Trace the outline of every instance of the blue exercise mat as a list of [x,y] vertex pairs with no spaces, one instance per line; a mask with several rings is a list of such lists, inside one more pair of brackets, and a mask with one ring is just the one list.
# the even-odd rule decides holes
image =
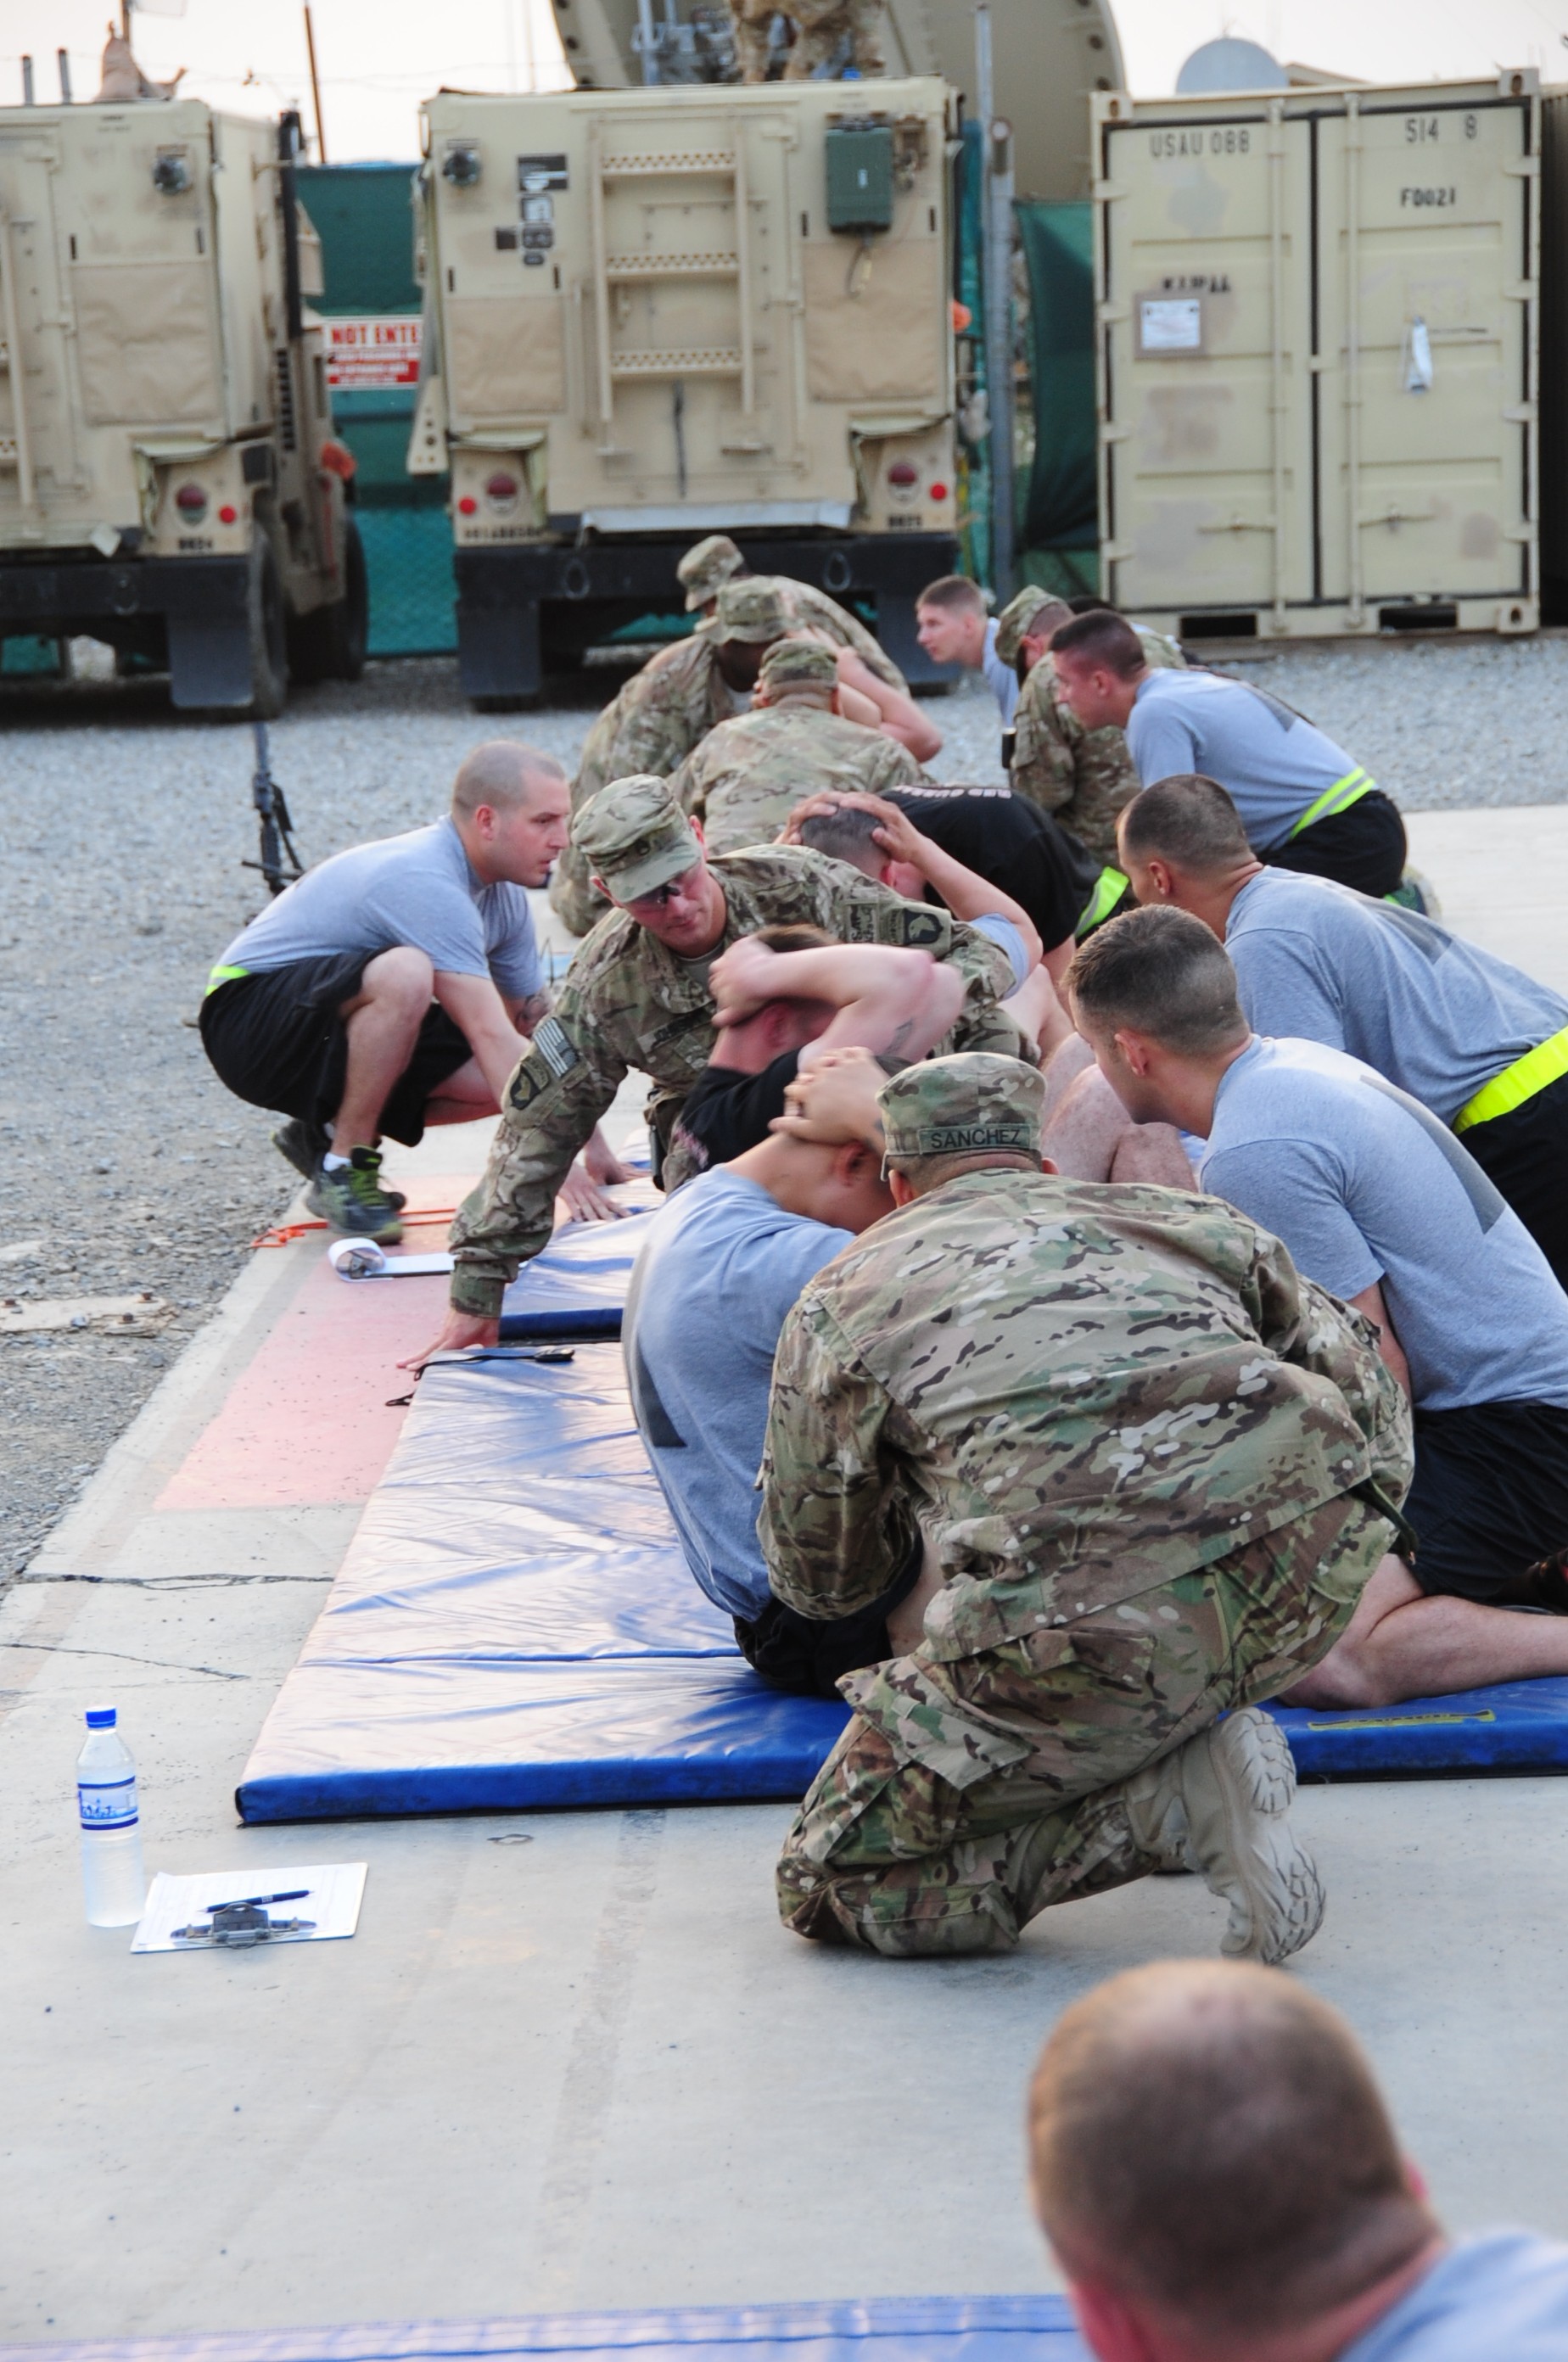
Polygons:
[[247,1822],[567,1805],[799,1797],[847,1718],[838,1702],[786,1696],[761,1683],[738,1654],[731,1624],[691,1581],[631,1416],[618,1344],[588,1342],[562,1363],[505,1359],[430,1368],[332,1591],[266,1721],[237,1794]]
[[315,2330],[243,2331],[201,2335],[0,2346],[0,2362],[504,2362],[504,2357],[570,2353],[584,2357],[637,2353],[641,2362],[679,2362],[699,2350],[711,2362],[1090,2362],[1065,2298],[1044,2295],[1004,2298],[934,2298],[537,2316],[495,2321],[359,2325]]
[[[584,1341],[561,1363],[507,1358],[431,1367],[326,1603],[265,1722],[237,1794],[242,1819],[259,1822],[466,1811],[798,1798],[847,1718],[838,1702],[787,1696],[760,1683],[738,1654],[730,1624],[691,1581],[631,1416],[618,1343]],[[1276,1709],[1304,1777],[1568,1769],[1568,1681],[1550,1679],[1342,1715]]]
[[575,1223],[557,1232],[547,1247],[524,1268],[504,1298],[500,1331],[502,1341],[547,1337],[618,1339],[631,1270],[653,1214],[664,1199],[649,1179],[616,1187],[615,1200],[636,1209],[620,1221]]

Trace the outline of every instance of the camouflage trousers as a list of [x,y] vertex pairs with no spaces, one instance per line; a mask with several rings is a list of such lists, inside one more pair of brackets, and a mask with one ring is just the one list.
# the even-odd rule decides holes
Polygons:
[[780,1916],[796,1934],[900,1958],[1007,1950],[1028,1921],[1052,1904],[1146,1876],[1157,1866],[1133,1841],[1121,1784],[1234,1708],[1276,1695],[1321,1660],[1347,1624],[1365,1582],[1393,1539],[1388,1522],[1346,1496],[1238,1551],[1141,1596],[953,1662],[938,1662],[927,1647],[840,1683],[858,1710],[803,1801],[776,1872]]

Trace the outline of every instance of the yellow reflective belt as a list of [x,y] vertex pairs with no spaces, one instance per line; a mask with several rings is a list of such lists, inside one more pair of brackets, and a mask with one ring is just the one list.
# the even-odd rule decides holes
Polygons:
[[217,966],[211,970],[204,997],[207,997],[225,982],[243,977],[250,972],[246,967],[235,966]]
[[1107,866],[1101,871],[1089,901],[1082,913],[1075,930],[1075,938],[1081,940],[1106,919],[1128,889],[1129,881],[1126,876],[1112,866]]
[[1289,833],[1288,842],[1319,820],[1346,810],[1375,787],[1375,782],[1359,767],[1335,783],[1316,799],[1301,815]]
[[1469,1100],[1453,1120],[1452,1129],[1458,1133],[1518,1109],[1568,1071],[1568,1028],[1562,1030],[1506,1067]]

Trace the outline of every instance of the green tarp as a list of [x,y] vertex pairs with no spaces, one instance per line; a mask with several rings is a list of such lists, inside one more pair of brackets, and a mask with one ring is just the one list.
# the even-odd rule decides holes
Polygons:
[[[370,596],[369,646],[371,656],[447,653],[457,646],[448,477],[410,478],[405,462],[415,398],[414,387],[338,389],[333,399],[337,431],[355,457],[357,514],[365,548]],[[371,163],[304,168],[299,173],[301,199],[322,241],[325,292],[315,305],[326,317],[417,314],[423,300],[413,275],[412,163]]]
[[1019,534],[1019,577],[1072,595],[1098,586],[1098,532],[1092,209],[1088,202],[1024,201],[1015,208],[1031,292],[1031,365],[1035,434],[1032,468],[1023,492]]

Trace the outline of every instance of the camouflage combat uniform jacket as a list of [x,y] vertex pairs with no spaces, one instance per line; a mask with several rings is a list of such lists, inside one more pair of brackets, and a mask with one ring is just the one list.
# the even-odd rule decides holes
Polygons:
[[[1412,1469],[1409,1409],[1375,1352],[1368,1324],[1297,1274],[1284,1246],[1220,1200],[1143,1187],[1096,1186],[997,1167],[964,1175],[878,1223],[814,1277],[785,1321],[775,1363],[758,1529],[774,1592],[792,1608],[819,1619],[854,1613],[889,1588],[922,1539],[944,1573],[915,1656],[847,1677],[840,1688],[910,1760],[951,1761],[951,1748],[984,1754],[986,1680],[947,1681],[966,1660],[971,1676],[1021,1640],[1043,1669],[1053,1632],[1165,1587],[1370,1481],[1388,1503],[1402,1501]],[[1150,1677],[1157,1683],[1160,1625],[1152,1623]]]
[[[642,772],[668,778],[714,726],[734,712],[733,699],[718,669],[712,640],[697,635],[657,652],[630,679],[590,728],[570,796],[573,814],[610,781]],[[569,844],[555,866],[548,894],[552,906],[575,933],[585,934],[609,906],[591,888],[583,857]]]
[[[1030,672],[1020,693],[1013,722],[1014,745],[1010,774],[1014,791],[1026,796],[1075,833],[1096,858],[1108,865],[1116,863],[1116,816],[1141,787],[1122,730],[1110,726],[1088,732],[1063,699],[1048,654]],[[1165,636],[1139,628],[1146,662],[1154,668],[1185,667],[1185,659],[1176,643]]]
[[777,593],[793,626],[813,628],[837,646],[850,648],[889,687],[907,694],[908,685],[903,675],[865,624],[818,587],[784,576],[760,578]]
[[[541,1250],[550,1236],[558,1186],[629,1070],[651,1077],[650,1119],[664,1137],[710,1054],[715,1033],[707,969],[721,949],[765,923],[814,922],[840,941],[888,943],[926,949],[958,968],[967,988],[950,1046],[1021,1054],[1020,1031],[995,1002],[1012,987],[1010,963],[999,947],[933,906],[907,902],[878,883],[805,848],[774,846],[720,857],[712,865],[729,906],[725,933],[707,959],[682,962],[621,911],[608,912],[576,955],[550,1015],[536,1029],[529,1052],[514,1070],[484,1178],[460,1207],[450,1235],[455,1260],[451,1303],[466,1312],[492,1317],[519,1265]],[[667,1187],[690,1175],[674,1155],[665,1167]]]
[[701,818],[709,850],[720,852],[772,842],[801,799],[821,789],[858,790],[882,796],[891,788],[932,785],[928,776],[901,743],[805,700],[791,698],[722,723],[691,753],[668,782],[682,809]]

